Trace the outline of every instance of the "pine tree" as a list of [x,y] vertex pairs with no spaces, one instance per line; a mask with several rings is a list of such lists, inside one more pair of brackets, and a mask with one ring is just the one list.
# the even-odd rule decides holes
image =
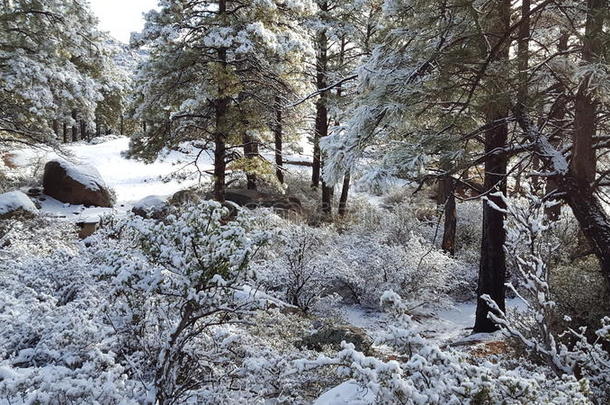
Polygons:
[[[159,11],[149,12],[144,32],[133,40],[135,44],[150,47],[150,58],[140,66],[136,82],[137,96],[135,117],[151,124],[152,128],[134,141],[131,148],[135,155],[152,159],[165,147],[174,148],[187,141],[193,142],[202,149],[214,148],[214,198],[223,202],[228,165],[253,173],[252,167],[248,168],[240,164],[238,149],[255,144],[252,140],[256,132],[268,131],[268,124],[277,113],[274,101],[276,95],[284,90],[284,84],[274,68],[272,55],[286,59],[295,58],[305,50],[306,45],[297,25],[290,23],[310,10],[306,1],[255,1],[246,3],[230,0],[208,1],[187,1],[175,0],[166,3]],[[252,166],[257,151],[253,150],[246,160]]]

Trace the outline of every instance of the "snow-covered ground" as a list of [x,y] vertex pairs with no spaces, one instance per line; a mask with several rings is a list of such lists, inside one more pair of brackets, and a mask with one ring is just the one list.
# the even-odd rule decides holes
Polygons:
[[[95,167],[105,182],[116,194],[117,201],[114,209],[89,207],[65,204],[45,195],[44,200],[40,201],[41,211],[44,215],[80,221],[84,221],[112,211],[123,212],[129,210],[138,201],[148,196],[153,195],[167,197],[180,190],[195,185],[198,180],[197,175],[185,179],[169,178],[173,173],[192,174],[197,173],[197,168],[187,164],[193,160],[194,155],[174,151],[165,154],[152,164],[147,164],[138,160],[125,158],[123,154],[129,147],[129,137],[112,137],[107,141],[95,144],[91,144],[83,142],[67,145],[65,149],[72,156],[68,158],[77,163],[85,164]],[[42,163],[58,157],[55,152],[41,149],[23,149],[12,152],[12,163],[23,168]],[[202,154],[199,159],[198,164],[200,171],[212,169],[212,161],[207,154]]]

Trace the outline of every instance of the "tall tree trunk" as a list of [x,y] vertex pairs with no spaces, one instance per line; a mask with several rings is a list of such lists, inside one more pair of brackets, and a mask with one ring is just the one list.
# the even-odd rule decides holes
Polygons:
[[[490,310],[489,306],[479,297],[485,294],[490,296],[501,310],[505,310],[505,290],[506,268],[504,246],[505,239],[504,214],[493,208],[488,202],[483,201],[483,216],[481,253],[477,293],[478,297],[474,333],[496,331],[497,327],[488,317]],[[485,152],[488,153],[497,148],[505,148],[508,137],[508,125],[505,119],[509,115],[508,102],[502,94],[505,90],[499,77],[489,78],[490,91],[486,115],[487,123],[495,123],[485,133]],[[485,164],[484,190],[489,192],[488,199],[501,208],[503,205],[502,199],[491,194],[499,192],[506,195],[506,188],[507,158],[502,155],[490,155]],[[509,30],[511,0],[495,0],[490,5],[494,8],[488,22],[489,37],[488,41],[494,46]],[[495,61],[508,63],[509,53],[509,44],[507,44],[493,56]]]
[[[321,176],[321,160],[320,139],[328,135],[328,114],[326,102],[327,99],[326,92],[322,92],[319,96],[316,105],[316,114],[313,147],[312,184],[313,189],[319,186]],[[327,61],[328,39],[326,33],[323,29],[318,35],[317,41],[316,70],[316,86],[319,91],[327,87]],[[323,1],[318,4],[322,13],[328,11],[328,6],[327,1]]]
[[[258,155],[258,144],[253,137],[244,132],[243,138],[244,150],[244,154],[245,158],[250,160],[256,158]],[[249,170],[246,170],[247,184],[247,189],[253,190],[257,190],[257,176]]]
[[57,119],[53,119],[52,124],[53,131],[55,135],[58,140],[60,139],[59,126],[59,122]]
[[72,112],[72,118],[74,122],[72,126],[72,142],[77,142],[78,140],[78,121],[77,112],[78,111],[74,110]]
[[[589,88],[591,75],[587,74],[582,80],[578,88],[575,99],[575,108],[571,170],[576,179],[583,182],[591,183],[595,180],[596,164],[596,155],[593,145],[593,138],[596,131],[597,105]],[[602,36],[604,4],[607,0],[587,0],[587,16],[584,35],[582,43],[582,59],[585,64],[591,63],[599,59],[603,50]]]
[[[214,199],[219,202],[225,202],[225,194],[226,156],[226,117],[229,107],[230,99],[224,95],[225,89],[220,86],[219,92],[220,98],[215,101],[215,115],[216,125],[214,137],[215,148],[214,155]],[[227,59],[227,53],[225,48],[218,48],[218,58],[224,69],[226,69]],[[220,0],[218,13],[222,17],[226,12],[226,0]]]
[[80,127],[81,139],[90,141],[90,139],[88,135],[86,122],[83,120],[81,120],[80,123]]
[[347,210],[347,203],[349,192],[351,176],[349,170],[345,175],[343,181],[341,194],[339,202],[338,213],[339,216],[343,217]]
[[96,115],[95,119],[95,123],[96,129],[95,136],[98,137],[101,135],[101,127],[99,115]]
[[120,135],[124,135],[124,117],[123,113],[121,113],[120,120]]
[[[555,93],[556,97],[555,103],[551,108],[549,120],[553,127],[556,128],[554,137],[557,141],[550,140],[552,144],[557,147],[560,140],[564,139],[564,128],[566,124],[567,106],[567,98],[565,94],[566,89],[562,81],[558,81]],[[547,218],[553,221],[558,220],[561,213],[562,200],[558,198],[550,198],[550,200],[555,202],[555,205],[545,207],[545,211]],[[546,176],[545,193],[548,196],[557,191],[559,185],[555,176]],[[559,39],[558,52],[564,52],[568,50],[569,32],[564,32]]]
[[455,254],[456,235],[457,227],[456,201],[454,192],[455,184],[454,180],[450,175],[442,177],[444,178],[439,181],[439,189],[442,189],[442,194],[444,197],[443,205],[444,203],[444,224],[443,237],[441,246],[443,250],[451,255]]
[[282,184],[284,183],[283,162],[283,156],[282,152],[283,146],[283,120],[281,100],[278,95],[275,99],[276,117],[276,121],[274,129],[275,160],[276,166],[276,176],[279,182]]
[[63,122],[63,144],[68,143],[68,128],[66,122]]

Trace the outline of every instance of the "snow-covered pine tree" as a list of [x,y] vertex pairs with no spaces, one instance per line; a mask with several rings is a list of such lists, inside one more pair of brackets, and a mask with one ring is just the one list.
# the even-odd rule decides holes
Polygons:
[[[219,202],[224,200],[227,164],[233,164],[236,169],[241,167],[235,162],[239,157],[238,149],[258,131],[266,131],[277,111],[274,97],[285,90],[281,77],[273,66],[273,55],[289,60],[304,52],[307,45],[296,20],[311,10],[311,4],[305,0],[287,2],[258,0],[247,2],[228,0],[210,1],[206,0],[190,1],[173,0],[164,2],[160,11],[149,11],[144,32],[132,39],[133,44],[149,48],[150,58],[140,66],[136,82],[137,95],[135,116],[149,124],[148,130],[132,142],[132,151],[137,155],[146,158],[153,158],[165,147],[174,148],[185,142],[194,142],[198,148],[214,150],[214,196]],[[255,172],[252,167],[242,167],[247,172]]]
[[74,127],[79,124],[72,117],[76,114],[81,120],[92,122],[97,101],[101,99],[99,79],[103,76],[99,69],[103,64],[103,50],[102,35],[96,28],[97,21],[90,12],[86,3],[79,1],[55,0],[42,1],[32,0],[3,0],[0,9],[0,142],[41,143],[55,143],[60,136],[60,120]]

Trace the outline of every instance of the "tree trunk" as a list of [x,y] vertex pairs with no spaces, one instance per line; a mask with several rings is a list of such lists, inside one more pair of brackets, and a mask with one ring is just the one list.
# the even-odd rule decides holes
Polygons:
[[[316,114],[313,144],[312,188],[318,188],[321,176],[321,160],[320,139],[328,135],[328,114],[326,102],[327,97],[325,92],[320,94],[316,103]],[[325,31],[323,29],[318,35],[317,43],[318,51],[316,57],[316,86],[319,91],[327,87],[327,59],[328,39]],[[324,12],[328,11],[328,5],[326,1],[322,1],[319,5],[321,11]],[[323,200],[325,194],[323,191]]]
[[345,215],[347,208],[347,203],[349,192],[351,176],[349,170],[344,177],[341,194],[339,204],[338,211],[338,215],[342,217]]
[[[567,105],[567,98],[565,94],[566,89],[562,81],[558,81],[555,93],[557,98],[554,104],[551,108],[549,120],[553,127],[557,128],[555,138],[559,140],[564,139],[565,135],[563,129],[566,125]],[[556,204],[545,208],[545,212],[548,219],[554,221],[558,220],[561,213],[562,200],[558,198],[550,198],[550,201],[554,201]],[[554,176],[547,176],[546,180],[545,191],[546,197],[558,190],[559,184]],[[569,32],[564,32],[559,41],[558,52],[564,52],[568,50]],[[559,142],[552,142],[556,148]]]
[[572,210],[579,224],[580,228],[587,239],[594,253],[598,259],[601,269],[610,287],[610,220],[605,210],[599,200],[595,195],[589,184],[570,174],[561,179],[561,185],[560,190],[566,193],[566,201]]
[[275,156],[276,170],[276,174],[278,181],[282,184],[284,183],[283,162],[282,147],[283,149],[283,122],[282,109],[280,97],[275,97],[276,115],[276,121],[274,129]]
[[121,112],[120,121],[120,135],[124,135],[124,116]]
[[[225,201],[225,194],[226,154],[226,117],[228,110],[230,99],[224,95],[225,89],[220,86],[219,91],[220,98],[215,101],[215,116],[216,124],[214,138],[215,147],[214,156],[214,188],[213,192],[215,200],[221,203]],[[227,59],[227,53],[225,48],[218,48],[218,56],[219,60],[224,69],[226,69]],[[222,17],[226,12],[226,0],[220,0],[218,13]]]
[[[245,158],[250,160],[256,158],[258,155],[258,144],[251,136],[244,132],[243,138],[244,150],[244,154]],[[257,190],[257,178],[256,174],[251,172],[250,170],[246,170],[247,184],[247,189],[253,190]]]
[[438,183],[442,186],[443,192],[441,193],[445,196],[444,207],[444,228],[441,248],[446,252],[453,256],[455,254],[456,234],[457,226],[456,203],[454,192],[454,188],[455,182],[451,176],[446,176]]
[[72,112],[72,118],[74,122],[72,126],[72,142],[77,142],[78,140],[78,129],[77,112],[78,111],[74,110]]
[[[597,105],[589,88],[591,75],[587,74],[582,80],[578,88],[575,99],[575,108],[571,170],[576,179],[583,182],[591,183],[595,180],[596,164],[596,155],[593,145],[593,138],[596,131]],[[603,52],[602,36],[604,4],[607,0],[587,0],[587,16],[584,35],[582,43],[582,60],[586,64],[598,61]]]
[[88,135],[86,122],[83,120],[81,120],[80,123],[80,127],[81,139],[87,140],[90,141],[90,139]]
[[[493,208],[488,202],[483,201],[483,216],[481,253],[477,293],[478,297],[474,333],[487,332],[493,332],[499,328],[487,317],[491,309],[479,296],[486,294],[490,296],[501,310],[505,310],[505,290],[506,268],[504,246],[505,239],[504,214]],[[505,148],[508,137],[508,125],[505,119],[508,115],[508,100],[504,100],[501,96],[503,89],[500,77],[490,78],[490,92],[486,115],[488,123],[497,123],[485,131],[485,152],[489,153],[496,148]],[[499,192],[506,195],[506,188],[507,158],[503,155],[490,155],[485,164],[484,190],[488,193],[488,199],[500,207],[504,206],[502,199],[491,194]],[[493,10],[488,22],[489,34],[488,41],[493,44],[497,43],[509,29],[511,0],[497,0],[491,3]],[[493,56],[496,61],[507,63],[509,56],[509,44],[507,44]]]
[[57,140],[61,139],[60,138],[59,121],[56,119],[55,118],[52,122],[53,131]]
[[68,143],[68,130],[66,122],[63,122],[63,144]]
[[323,180],[322,185],[322,212],[325,220],[329,221],[332,220],[332,204],[334,192],[334,186],[328,186]]

